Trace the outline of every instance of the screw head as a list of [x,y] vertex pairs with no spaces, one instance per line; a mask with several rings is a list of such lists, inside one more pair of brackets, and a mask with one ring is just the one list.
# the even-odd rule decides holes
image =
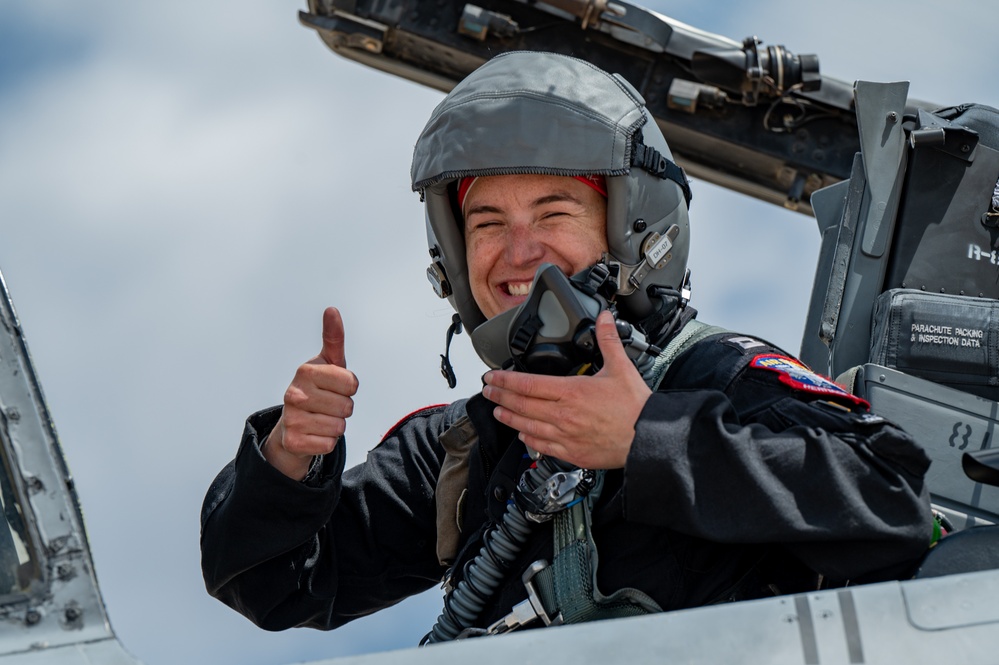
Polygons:
[[647,228],[647,222],[643,219],[639,218],[633,223],[633,227],[634,231],[639,233],[644,232]]

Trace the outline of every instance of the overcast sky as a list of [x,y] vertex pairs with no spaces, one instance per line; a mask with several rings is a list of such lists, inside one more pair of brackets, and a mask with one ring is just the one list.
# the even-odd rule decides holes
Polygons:
[[[423,211],[408,182],[412,144],[441,95],[334,56],[295,16],[305,0],[143,3],[36,0],[0,3],[0,265],[13,296],[84,507],[98,574],[113,626],[128,649],[148,665],[207,661],[269,665],[413,645],[435,621],[441,601],[433,593],[330,634],[302,630],[267,634],[205,594],[199,567],[199,509],[207,485],[234,453],[246,414],[278,402],[297,365],[319,351],[322,308],[335,303],[345,315],[347,362],[362,384],[348,429],[349,459],[355,463],[398,418],[419,407],[474,392],[483,368],[461,335],[452,356],[460,380],[456,391],[448,391],[437,369],[451,310],[434,296],[423,274],[427,263]],[[823,73],[847,80],[912,80],[910,95],[945,105],[973,101],[999,106],[996,3],[854,0],[819,3],[661,0],[650,7],[696,27],[739,40],[748,35],[819,56]],[[692,212],[694,300],[702,319],[798,349],[819,239],[812,219],[695,182]]]

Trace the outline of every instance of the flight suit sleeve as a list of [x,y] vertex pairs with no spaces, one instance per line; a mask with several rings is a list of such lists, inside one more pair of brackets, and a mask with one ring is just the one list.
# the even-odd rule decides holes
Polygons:
[[260,453],[260,444],[280,416],[280,408],[260,412],[249,417],[236,458],[222,470],[208,491],[202,511],[202,570],[208,592],[265,629],[277,630],[300,625],[328,630],[398,602],[439,582],[444,572],[436,557],[434,489],[444,454],[436,437],[463,412],[461,403],[416,412],[399,423],[367,457],[365,462],[344,472],[345,446],[344,440],[313,469],[303,483],[291,480],[269,465]]
[[855,579],[913,561],[926,552],[932,532],[932,516],[923,479],[930,462],[925,453],[906,432],[882,418],[856,409],[856,405],[793,389],[744,365],[726,389],[670,389],[652,394],[640,416],[625,472],[625,508],[627,520],[659,525],[714,542],[782,545],[816,572],[837,580]]

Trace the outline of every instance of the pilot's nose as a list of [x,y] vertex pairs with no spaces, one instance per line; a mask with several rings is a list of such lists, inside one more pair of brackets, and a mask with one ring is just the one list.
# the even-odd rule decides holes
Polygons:
[[522,228],[514,227],[508,237],[505,252],[506,259],[511,266],[522,267],[540,264],[546,252],[546,247],[539,231],[529,228]]

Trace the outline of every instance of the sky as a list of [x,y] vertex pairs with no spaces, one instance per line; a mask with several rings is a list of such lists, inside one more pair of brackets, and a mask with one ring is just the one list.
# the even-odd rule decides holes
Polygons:
[[[356,463],[400,417],[417,408],[474,393],[483,369],[464,335],[456,338],[452,352],[459,387],[449,392],[437,368],[452,310],[434,295],[424,275],[427,260],[423,210],[409,186],[409,162],[415,138],[442,94],[339,58],[296,19],[305,2],[248,0],[234,3],[36,0],[0,3],[0,268],[11,291],[84,509],[98,577],[114,629],[128,650],[145,663],[211,662],[270,665],[411,646],[431,627],[441,606],[435,591],[331,633],[306,630],[266,633],[205,594],[199,566],[199,510],[207,485],[235,452],[246,414],[279,402],[297,366],[319,351],[322,309],[340,306],[346,326],[346,358],[361,384],[347,432],[348,463]],[[999,56],[994,35],[999,3],[845,0],[836,3],[656,1],[646,6],[693,26],[738,40],[751,34],[799,53],[817,53],[824,74],[846,80],[911,81],[910,96],[946,105],[975,101],[999,107]],[[793,351],[799,346],[819,242],[815,220],[695,181],[692,220],[693,303],[705,321],[768,339]]]

